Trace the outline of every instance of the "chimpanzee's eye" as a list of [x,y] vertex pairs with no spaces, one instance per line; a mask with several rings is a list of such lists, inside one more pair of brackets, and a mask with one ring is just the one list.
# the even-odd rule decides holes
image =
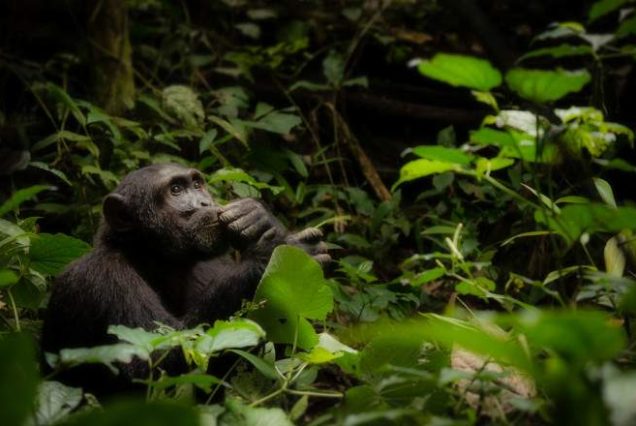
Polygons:
[[198,190],[202,188],[202,183],[199,179],[195,179],[193,183],[193,188]]
[[183,191],[183,186],[179,184],[173,184],[170,186],[170,190],[173,195],[177,195]]

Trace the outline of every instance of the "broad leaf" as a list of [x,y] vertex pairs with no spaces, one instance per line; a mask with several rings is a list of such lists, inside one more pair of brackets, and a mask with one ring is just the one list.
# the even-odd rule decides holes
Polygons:
[[200,414],[192,408],[179,404],[164,402],[149,402],[129,400],[124,399],[110,405],[106,405],[103,409],[85,411],[69,418],[60,425],[67,426],[119,426],[123,425],[156,426],[200,426]]
[[281,134],[289,134],[293,128],[299,125],[302,121],[298,115],[275,111],[268,114],[256,121],[243,121],[243,124],[250,127],[260,129],[271,132]]
[[608,360],[617,355],[624,348],[625,340],[620,328],[617,324],[612,324],[609,316],[603,313],[594,311],[542,311],[534,310],[509,318],[518,331],[526,336],[531,346],[538,352],[548,349],[574,363],[578,362],[582,364],[589,361],[601,361]]
[[548,56],[555,58],[590,55],[593,53],[592,47],[588,45],[580,45],[560,44],[562,45],[533,50],[523,55],[519,60],[523,60],[537,57]]
[[614,11],[631,2],[631,0],[600,0],[593,4],[589,11],[588,16],[589,22],[593,22],[598,19]]
[[0,422],[4,425],[24,425],[27,417],[32,411],[32,405],[36,392],[37,379],[35,351],[33,347],[33,336],[20,334],[3,335],[0,341]]
[[253,312],[251,316],[267,331],[268,338],[274,342],[292,344],[296,342],[298,346],[304,349],[310,349],[317,343],[318,338],[308,319],[324,320],[326,316],[333,308],[333,297],[330,289],[324,277],[320,265],[301,249],[289,246],[280,246],[275,249],[254,296],[255,302],[265,301],[265,307]]
[[535,214],[535,219],[539,222],[548,224],[549,228],[563,236],[569,243],[573,243],[584,233],[605,232],[616,233],[626,229],[636,229],[636,208],[632,207],[625,207],[615,208],[602,204],[590,203],[592,204],[576,204],[568,205],[562,208],[560,214],[551,214],[546,218],[545,213],[538,210]]
[[616,37],[625,37],[631,35],[636,34],[636,15],[632,15],[632,16],[624,20],[616,31]]
[[18,282],[19,278],[19,276],[13,271],[9,269],[0,269],[0,289],[2,288],[11,286]]
[[33,186],[19,190],[12,194],[10,198],[1,205],[0,206],[0,216],[4,216],[5,214],[18,208],[22,203],[31,199],[35,197],[39,193],[43,191],[51,188],[49,186],[41,185]]
[[461,170],[461,166],[456,163],[435,160],[423,159],[419,159],[407,163],[400,169],[400,178],[393,187],[394,189],[402,183],[435,174],[451,171],[457,171]]
[[521,97],[537,103],[546,103],[555,101],[571,93],[580,91],[591,79],[589,72],[585,70],[569,71],[558,69],[553,71],[518,68],[514,68],[506,74],[506,84]]
[[92,363],[103,364],[110,368],[114,373],[119,372],[114,365],[115,362],[128,363],[132,361],[133,357],[137,357],[143,360],[148,360],[150,356],[149,352],[139,347],[125,343],[118,343],[118,344],[98,346],[89,348],[84,348],[62,349],[59,355],[59,360],[62,364],[71,366],[79,364]]
[[463,165],[469,165],[472,160],[472,155],[460,149],[444,147],[442,146],[433,145],[429,146],[419,146],[412,149],[412,152],[422,158],[430,160],[435,160]]
[[216,321],[213,327],[207,331],[205,335],[198,342],[196,347],[198,351],[208,354],[216,353],[229,348],[240,348],[254,346],[258,344],[261,339],[265,337],[265,331],[256,323],[246,319],[237,319],[232,321]]
[[458,86],[480,91],[488,91],[500,85],[502,81],[501,73],[496,69],[486,60],[468,56],[442,53],[438,53],[430,60],[424,60],[419,63],[418,68],[419,72],[428,77],[454,86]]
[[42,274],[52,275],[56,275],[61,272],[66,265],[75,259],[81,256],[90,250],[90,245],[82,241],[63,234],[38,234],[32,238],[30,247],[31,267]]
[[293,424],[282,409],[277,408],[252,407],[242,403],[237,400],[228,400],[226,404],[230,412],[223,417],[223,426],[293,426]]
[[40,425],[51,425],[56,423],[68,416],[81,403],[83,395],[81,389],[67,386],[59,382],[53,381],[43,381],[38,388],[38,394],[36,400],[35,424]]

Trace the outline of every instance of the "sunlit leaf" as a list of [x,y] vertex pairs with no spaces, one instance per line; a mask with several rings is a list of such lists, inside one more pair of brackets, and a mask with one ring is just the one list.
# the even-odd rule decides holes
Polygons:
[[452,54],[438,53],[430,60],[423,60],[418,65],[419,72],[430,78],[447,83],[453,86],[458,86],[480,91],[488,91],[500,85],[502,81],[501,73],[496,69],[486,60],[474,57],[461,55]]
[[318,337],[308,319],[324,320],[326,316],[333,308],[333,297],[330,289],[324,277],[320,265],[301,249],[289,246],[279,246],[274,251],[254,296],[256,302],[265,300],[265,307],[253,312],[251,316],[266,330],[268,339],[278,343],[295,343],[303,349],[311,349],[318,341]]
[[35,423],[39,425],[46,425],[55,424],[69,415],[81,402],[83,397],[83,393],[81,389],[67,386],[59,382],[53,381],[44,381],[39,385],[36,400]]
[[142,348],[131,344],[123,343],[109,345],[97,346],[89,348],[84,348],[62,349],[59,354],[59,362],[64,365],[91,364],[105,364],[113,373],[118,373],[118,369],[113,365],[117,362],[130,363],[135,356],[145,361],[149,359],[150,353]]
[[400,177],[393,187],[394,189],[402,183],[410,181],[431,175],[451,171],[456,171],[461,170],[461,166],[456,163],[435,160],[423,159],[419,159],[406,163],[400,170]]
[[612,237],[607,242],[604,248],[604,253],[605,269],[609,275],[617,277],[622,277],[625,269],[626,261],[625,255],[619,246],[617,237]]
[[593,181],[595,186],[602,200],[608,205],[612,207],[617,207],[617,206],[611,185],[605,180],[594,176]]
[[226,402],[230,412],[229,416],[224,416],[224,425],[231,426],[294,426],[283,410],[279,408],[252,407],[248,405],[245,405],[237,400],[232,399]]
[[468,153],[460,149],[455,148],[451,148],[435,145],[431,145],[429,146],[419,146],[411,149],[412,152],[422,158],[431,160],[435,160],[463,165],[469,165],[473,157]]
[[196,347],[198,351],[208,354],[216,353],[229,348],[241,348],[245,347],[256,346],[261,339],[265,337],[265,331],[255,322],[245,319],[236,319],[231,321],[216,321],[214,324],[198,342]]
[[560,69],[550,71],[531,69],[515,68],[506,73],[506,82],[511,89],[516,92],[519,96],[537,103],[546,103],[555,101],[571,93],[580,91],[591,80],[591,76],[587,70],[568,71]]

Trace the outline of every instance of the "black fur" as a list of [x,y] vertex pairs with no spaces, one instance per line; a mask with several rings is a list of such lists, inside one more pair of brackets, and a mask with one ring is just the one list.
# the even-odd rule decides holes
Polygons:
[[[43,328],[42,347],[45,352],[55,353],[64,348],[86,347],[116,342],[115,338],[107,334],[107,326],[116,324],[153,330],[159,322],[178,329],[228,317],[239,309],[244,298],[251,298],[274,248],[281,244],[293,244],[304,249],[322,263],[329,260],[320,232],[312,228],[291,234],[255,199],[241,199],[222,207],[216,204],[205,188],[199,171],[171,164],[147,166],[126,176],[116,190],[104,200],[104,213],[92,252],[71,264],[57,279],[54,285]],[[144,379],[148,377],[146,364],[137,360],[121,368],[121,374],[115,377],[103,366],[84,366],[71,369],[61,375],[61,380],[99,394],[130,388],[132,379]],[[178,374],[185,369],[179,351],[173,351],[160,366],[171,374]],[[240,262],[229,254],[232,247],[240,250]]]

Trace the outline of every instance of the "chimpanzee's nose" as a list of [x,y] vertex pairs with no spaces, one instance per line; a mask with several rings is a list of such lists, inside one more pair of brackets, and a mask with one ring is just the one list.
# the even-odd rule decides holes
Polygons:
[[211,202],[207,200],[202,200],[200,203],[201,207],[209,207],[211,206]]

